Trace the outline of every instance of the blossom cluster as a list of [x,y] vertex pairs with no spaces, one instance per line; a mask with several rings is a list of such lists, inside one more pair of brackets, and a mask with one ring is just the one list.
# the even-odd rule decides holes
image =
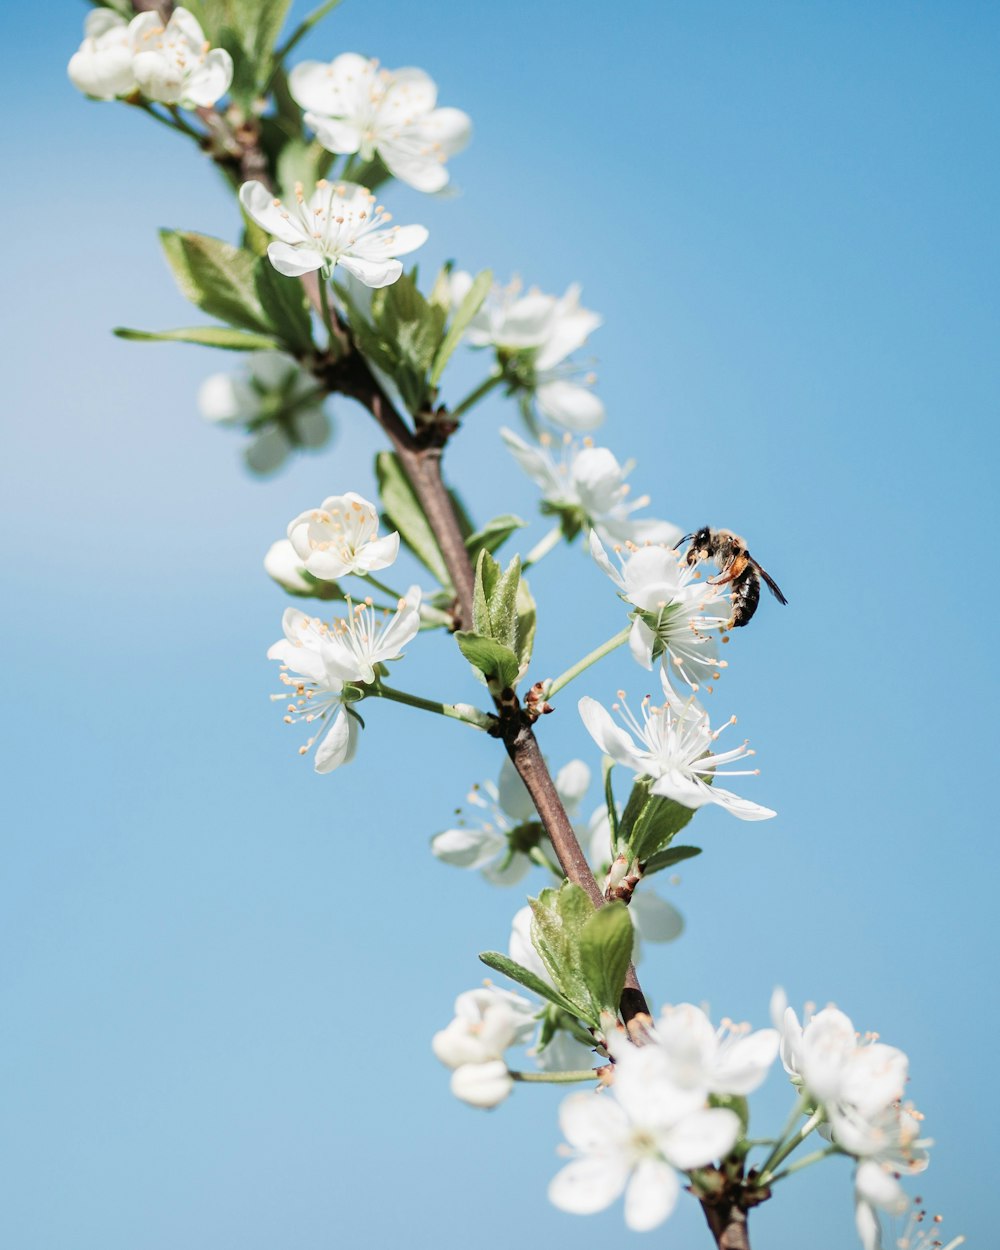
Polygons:
[[70,60],[67,73],[78,90],[101,101],[141,93],[147,100],[190,109],[212,106],[230,89],[234,68],[231,54],[223,48],[210,48],[200,24],[189,10],[177,6],[166,23],[155,11],[142,12],[128,22],[111,8],[97,7],[85,16],[83,43]]

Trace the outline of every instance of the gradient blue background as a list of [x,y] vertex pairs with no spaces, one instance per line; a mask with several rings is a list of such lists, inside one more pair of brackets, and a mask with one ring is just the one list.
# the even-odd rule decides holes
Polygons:
[[[0,1241],[14,1250],[308,1250],[353,1244],[497,1247],[627,1241],[619,1208],[587,1222],[554,1212],[544,1194],[555,1160],[557,1093],[523,1091],[489,1117],[454,1102],[428,1044],[459,991],[478,981],[477,949],[502,946],[520,898],[436,863],[427,848],[472,781],[494,775],[500,760],[491,740],[397,707],[372,707],[358,762],[334,777],[316,778],[268,698],[275,676],[264,657],[285,604],[259,562],[290,516],[332,491],[369,489],[376,434],[356,407],[339,403],[336,447],[261,485],[240,469],[238,436],[205,427],[193,406],[200,379],[238,358],[180,346],[123,344],[108,333],[114,323],[159,329],[193,320],[160,259],[154,228],[165,225],[232,235],[236,214],[213,171],[175,138],[123,107],[84,102],[64,78],[85,9],[63,0],[5,8],[3,264],[8,312],[3,485],[6,824],[1,899]],[[462,198],[437,202],[394,190],[396,217],[429,225],[424,270],[448,256],[559,291],[574,279],[607,322],[594,338],[612,448],[641,462],[634,479],[680,525],[725,524],[743,531],[789,595],[735,637],[715,709],[738,712],[764,772],[745,792],[780,809],[777,821],[749,826],[708,811],[691,828],[708,852],[671,895],[690,921],[683,940],[648,957],[642,974],[656,1000],[689,998],[763,1025],[774,983],[796,1003],[833,1000],[911,1055],[912,1091],[939,1146],[917,1190],[976,1245],[991,1244],[996,1002],[995,720],[998,108],[1000,13],[988,2],[531,4],[350,0],[305,47],[311,56],[354,50],[426,67],[478,127],[473,147],[453,165]],[[606,581],[581,554],[562,550],[535,583],[542,611],[536,671],[550,674],[617,628],[621,613]],[[847,1164],[807,1171],[753,1218],[758,1246],[839,1250],[854,1243]],[[479,518],[512,508],[530,517],[535,495],[497,448],[496,426],[515,417],[497,400],[477,411],[448,457]],[[413,646],[396,684],[445,698],[476,698],[476,686],[441,641]],[[553,763],[592,752],[572,698],[541,727]],[[579,693],[644,692],[645,680],[624,653],[579,683]],[[700,1214],[690,1201],[649,1244],[707,1245]],[[759,1134],[783,1119],[788,1092],[776,1073],[760,1098]],[[454,400],[478,367],[464,362],[449,389]]]

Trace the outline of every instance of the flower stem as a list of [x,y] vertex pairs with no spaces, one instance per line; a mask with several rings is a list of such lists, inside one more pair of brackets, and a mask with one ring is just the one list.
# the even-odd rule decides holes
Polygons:
[[552,550],[557,546],[562,537],[562,525],[556,525],[531,549],[522,562],[522,570],[538,563]]
[[498,384],[503,380],[504,375],[502,371],[496,371],[490,375],[461,401],[450,410],[451,419],[458,419],[489,393]]
[[838,1152],[838,1147],[831,1145],[813,1152],[799,1159],[771,1177],[768,1183],[772,1185],[778,1181],[798,1171]]
[[337,337],[333,324],[329,296],[328,283],[321,273],[319,277],[319,288],[322,318],[328,337],[328,348],[332,353]]
[[399,592],[388,586],[370,573],[359,574],[365,580],[381,591],[389,596],[391,600],[399,601],[404,598]]
[[509,1074],[513,1080],[526,1083],[552,1083],[556,1084],[595,1081],[599,1079],[597,1072],[593,1070],[580,1070],[560,1072],[522,1072],[509,1070]]
[[796,1134],[786,1143],[775,1148],[762,1168],[760,1173],[759,1180],[762,1184],[768,1183],[775,1170],[812,1132],[823,1120],[823,1109],[817,1109]]
[[549,684],[545,697],[550,698],[567,685],[589,667],[622,645],[627,641],[631,627],[627,627],[585,656]]
[[492,715],[465,704],[447,704],[427,699],[395,689],[380,683],[369,688],[369,694],[461,721],[479,729],[485,730],[491,727],[495,719]]

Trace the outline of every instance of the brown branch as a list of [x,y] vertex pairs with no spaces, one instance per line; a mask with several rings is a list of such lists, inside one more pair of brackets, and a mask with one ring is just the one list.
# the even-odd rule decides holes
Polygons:
[[[471,628],[475,577],[455,508],[441,472],[443,448],[455,427],[442,407],[419,424],[419,434],[407,426],[386,395],[360,353],[345,334],[344,353],[316,367],[328,390],[350,396],[367,408],[387,436],[415,492],[436,539],[456,595],[454,614],[456,628]],[[565,810],[532,728],[532,720],[513,695],[510,700],[497,700],[505,748],[532,799],[561,866],[568,879],[583,888],[597,908],[607,901],[596,881]],[[226,138],[226,154],[215,159],[236,164],[241,172],[273,187],[265,153],[259,146],[259,129],[252,123],[234,130],[213,107],[197,110],[211,131]],[[634,968],[630,965],[620,1007],[626,1025],[649,1014]],[[301,280],[311,304],[322,314],[318,275],[308,274]]]
[[747,1219],[747,1212],[734,1204],[711,1204],[703,1202],[702,1204],[708,1225],[716,1241],[718,1250],[750,1250]]

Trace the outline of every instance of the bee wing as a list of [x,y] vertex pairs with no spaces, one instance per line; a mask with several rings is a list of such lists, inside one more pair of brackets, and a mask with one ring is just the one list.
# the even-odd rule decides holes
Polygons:
[[756,570],[761,576],[776,599],[783,605],[787,605],[788,601],[779,587],[772,577],[755,561],[753,563]]

